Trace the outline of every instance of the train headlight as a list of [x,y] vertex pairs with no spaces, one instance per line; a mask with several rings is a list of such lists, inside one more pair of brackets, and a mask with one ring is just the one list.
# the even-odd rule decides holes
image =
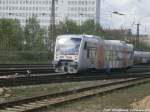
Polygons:
[[78,66],[78,62],[73,62],[72,61],[71,66]]
[[75,59],[76,62],[78,59],[78,55],[76,55],[74,59]]
[[74,64],[74,68],[78,68],[78,62],[75,62]]
[[78,65],[78,62],[75,62],[75,65]]

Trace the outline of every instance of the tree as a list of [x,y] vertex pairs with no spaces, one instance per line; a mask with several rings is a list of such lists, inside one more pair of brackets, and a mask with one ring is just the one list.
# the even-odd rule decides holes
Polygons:
[[20,22],[19,24],[18,20],[14,19],[0,19],[0,49],[3,50],[17,50],[21,49],[22,45],[23,35],[22,36],[23,32],[23,29],[21,27]]
[[44,42],[45,38],[46,31],[42,28],[40,26],[38,22],[36,17],[31,17],[33,18],[29,18],[27,21],[26,25],[24,29],[25,38],[24,39],[25,49],[28,50],[42,50],[46,48],[46,46]]
[[113,39],[117,40],[121,40],[125,41],[128,39],[125,37],[128,37],[128,30],[126,29],[105,29],[104,32],[105,37],[107,37],[107,39],[111,39],[115,40]]
[[56,32],[58,35],[63,34],[79,34],[80,33],[80,29],[79,26],[76,24],[77,23],[72,20],[67,20],[63,22],[60,22],[56,27]]
[[[89,20],[85,21],[82,25],[78,25],[77,23],[72,20],[67,20],[67,18],[64,22],[60,22],[57,26],[56,24],[56,33],[57,35],[68,34],[90,34],[102,36],[103,35],[103,31],[101,26],[99,24],[95,24],[94,20]],[[52,38],[50,36],[48,37]],[[48,34],[50,35],[50,33]]]
[[99,25],[101,24],[95,24],[94,20],[89,20],[85,21],[80,27],[81,27],[80,30],[81,28],[81,33],[90,34],[96,35],[103,36],[103,31],[101,26]]

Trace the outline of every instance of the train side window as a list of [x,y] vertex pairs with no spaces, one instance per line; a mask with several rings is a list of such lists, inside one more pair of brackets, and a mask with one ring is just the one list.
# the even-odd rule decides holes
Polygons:
[[87,48],[87,42],[85,42],[84,47],[85,51]]

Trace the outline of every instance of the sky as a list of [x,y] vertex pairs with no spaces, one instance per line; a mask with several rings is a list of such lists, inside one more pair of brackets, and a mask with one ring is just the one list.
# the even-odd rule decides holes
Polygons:
[[[132,32],[135,33],[136,33],[136,24],[139,23],[140,23],[140,34],[150,34],[150,0],[101,0],[101,17],[100,21],[103,27],[106,28],[121,28],[132,29]],[[114,14],[111,12],[116,11],[125,15],[120,15]]]

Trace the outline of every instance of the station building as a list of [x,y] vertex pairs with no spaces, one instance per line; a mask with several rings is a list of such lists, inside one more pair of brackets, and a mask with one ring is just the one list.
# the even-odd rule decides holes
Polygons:
[[[17,19],[20,21],[21,25],[25,25],[26,23],[26,21],[29,17],[36,16],[41,26],[48,27],[50,24],[51,10],[51,6],[52,0],[0,0],[0,18],[8,18]],[[82,24],[85,20],[89,19],[93,19],[97,22],[99,22],[100,18],[100,0],[55,0],[55,15],[56,23],[57,25],[60,21],[64,21],[65,19],[69,19],[74,20],[78,24]]]

